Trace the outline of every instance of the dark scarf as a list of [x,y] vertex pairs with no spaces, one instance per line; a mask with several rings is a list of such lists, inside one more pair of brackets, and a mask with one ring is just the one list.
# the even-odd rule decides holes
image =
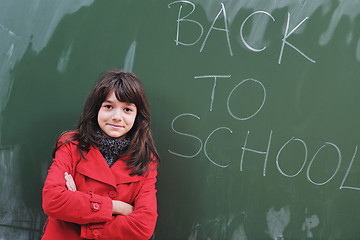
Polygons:
[[102,132],[98,131],[98,137],[96,137],[96,138],[97,143],[96,144],[99,150],[105,159],[105,160],[110,168],[117,160],[118,160],[120,155],[125,152],[130,142],[129,138],[120,139],[116,138],[112,138],[104,135]]

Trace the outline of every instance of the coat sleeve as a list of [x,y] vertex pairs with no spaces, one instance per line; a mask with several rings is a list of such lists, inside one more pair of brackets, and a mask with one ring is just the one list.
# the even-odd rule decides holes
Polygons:
[[75,145],[71,143],[64,144],[56,152],[45,182],[43,190],[43,203],[42,203],[45,214],[51,217],[61,220],[74,223],[81,224],[93,223],[110,221],[112,218],[112,202],[110,198],[94,194],[89,194],[78,191],[72,192],[74,191],[67,190],[64,175],[65,172],[72,173],[73,163],[76,160],[74,154]]
[[153,168],[148,176],[143,179],[144,181],[140,190],[134,200],[134,210],[131,214],[126,216],[120,215],[113,216],[112,221],[107,222],[104,224],[87,224],[81,226],[81,237],[88,239],[93,239],[98,237],[101,239],[116,239],[120,240],[127,239],[142,240],[140,239],[148,240],[152,235],[155,228],[157,217],[157,209],[156,190],[155,185],[157,172],[156,168]]

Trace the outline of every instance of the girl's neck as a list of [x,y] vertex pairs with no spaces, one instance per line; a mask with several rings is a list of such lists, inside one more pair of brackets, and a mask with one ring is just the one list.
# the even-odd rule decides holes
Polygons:
[[130,142],[130,139],[126,137],[114,138],[108,136],[99,131],[98,130],[98,135],[96,138],[96,144],[99,150],[102,154],[110,168],[117,160],[118,160],[120,155],[121,155],[126,151],[128,146]]

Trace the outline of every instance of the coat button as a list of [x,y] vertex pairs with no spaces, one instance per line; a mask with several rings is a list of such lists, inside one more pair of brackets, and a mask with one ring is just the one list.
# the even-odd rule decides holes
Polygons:
[[94,193],[94,189],[91,187],[88,188],[88,193],[91,193],[89,194]]
[[91,205],[92,210],[95,211],[99,211],[100,207],[100,204],[96,202],[93,202]]
[[98,229],[93,229],[93,231],[92,231],[95,236],[99,236],[100,234],[100,230]]
[[114,198],[118,195],[117,194],[115,191],[111,191],[107,194],[109,194],[109,197],[113,199]]

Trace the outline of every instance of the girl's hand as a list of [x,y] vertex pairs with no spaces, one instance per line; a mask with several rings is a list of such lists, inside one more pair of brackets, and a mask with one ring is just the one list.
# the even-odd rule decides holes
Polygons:
[[66,172],[65,172],[64,176],[65,174],[66,185],[67,189],[74,192],[77,190],[75,183],[71,175]]
[[127,203],[117,200],[112,200],[113,205],[113,209],[112,213],[116,215],[118,214],[123,215],[128,215],[133,212],[134,208],[133,206]]
[[[123,215],[128,215],[133,212],[134,208],[133,206],[127,203],[117,200],[112,200],[113,205],[113,209],[112,213],[116,215],[118,214]],[[77,190],[75,183],[71,175],[66,172],[65,172],[64,176],[65,174],[66,185],[67,189],[74,192]]]

